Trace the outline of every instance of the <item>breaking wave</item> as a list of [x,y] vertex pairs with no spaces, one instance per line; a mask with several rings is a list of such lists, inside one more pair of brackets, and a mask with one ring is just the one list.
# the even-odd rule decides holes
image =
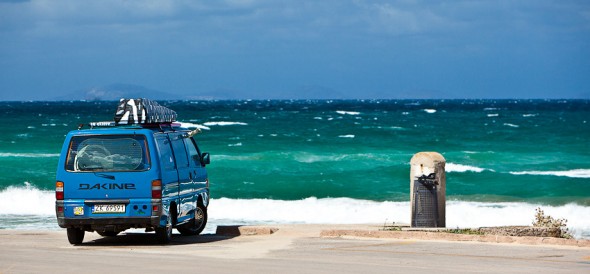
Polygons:
[[445,171],[448,172],[476,172],[478,173],[482,172],[487,169],[478,167],[466,165],[451,163],[446,163],[445,167]]
[[[312,224],[381,224],[388,223],[409,224],[410,219],[410,202],[376,201],[347,198],[320,198],[311,197],[300,200],[242,199],[219,198],[211,200],[209,207],[210,226],[222,224],[285,224],[289,223]],[[545,213],[554,217],[567,219],[570,232],[577,238],[590,238],[590,207],[573,204],[557,206],[523,203],[504,203],[457,201],[446,201],[446,226],[450,228],[465,228],[516,225],[530,225],[533,221],[536,207],[542,207]],[[58,229],[54,217],[55,200],[53,191],[40,190],[25,183],[23,186],[6,188],[0,192],[0,219],[4,225],[0,225],[0,228],[27,229]],[[212,231],[212,227],[208,227],[207,231]]]
[[505,123],[502,125],[515,128],[517,128],[521,126],[509,123]]
[[[382,202],[345,198],[326,198],[320,199],[311,197],[301,200],[290,201],[263,199],[236,199],[222,198],[212,201],[209,211],[210,216],[214,216],[218,219],[235,220],[242,223],[292,223],[315,224],[368,224],[399,223],[406,224],[410,223],[410,202]],[[590,211],[590,207],[581,206],[576,204],[568,204],[561,206],[548,206],[536,204],[520,203],[501,203],[458,201],[448,201],[446,207],[446,226],[450,228],[458,227],[463,228],[488,227],[516,225],[532,225],[536,208],[542,207],[546,214],[559,218],[567,218],[569,231],[577,238],[590,238]]]
[[8,157],[27,158],[47,158],[58,157],[61,155],[58,153],[0,153],[0,158]]
[[210,128],[206,126],[194,123],[186,122],[180,122],[181,127],[190,129],[195,128],[199,129],[210,130]]
[[41,190],[30,185],[29,183],[25,182],[23,186],[11,186],[1,191],[0,192],[0,214],[15,214],[40,215],[45,216],[54,214],[55,199],[55,195],[53,191],[49,191]]
[[218,121],[216,122],[206,122],[202,125],[209,126],[223,126],[240,125],[249,125],[246,123],[242,122],[238,122],[222,121]]
[[510,172],[510,174],[517,175],[543,175],[558,176],[576,178],[590,178],[590,169],[573,169],[575,170],[559,171],[528,171]]
[[345,115],[359,115],[360,113],[361,112],[347,111],[338,110],[336,111],[338,114]]

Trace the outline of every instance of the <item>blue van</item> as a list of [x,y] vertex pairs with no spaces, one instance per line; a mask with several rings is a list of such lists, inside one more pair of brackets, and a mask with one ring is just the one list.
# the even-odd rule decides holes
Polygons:
[[176,228],[182,235],[199,235],[203,230],[207,222],[207,207],[209,203],[209,184],[205,166],[210,163],[210,154],[201,152],[193,136],[197,131],[181,128],[179,124],[175,123],[176,113],[147,99],[121,99],[114,122],[91,123],[91,129],[80,129],[69,132],[66,137],[62,148],[56,175],[56,211],[58,226],[67,229],[67,237],[71,244],[82,244],[85,232],[96,232],[103,236],[115,236],[122,231],[132,228],[144,228],[148,231],[154,231],[159,243],[168,243],[172,236],[172,229]]

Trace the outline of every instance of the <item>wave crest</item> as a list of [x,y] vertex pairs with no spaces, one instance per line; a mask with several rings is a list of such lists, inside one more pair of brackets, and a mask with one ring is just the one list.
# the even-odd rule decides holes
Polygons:
[[180,122],[181,127],[190,129],[193,128],[208,130],[210,130],[210,128],[206,126],[194,123],[186,122]]
[[0,192],[0,214],[17,214],[40,215],[46,216],[55,214],[55,195],[53,191],[47,191],[41,190],[30,185],[29,183],[25,182],[23,186],[11,186],[1,191]]
[[49,158],[58,157],[61,155],[58,153],[0,153],[0,157],[4,157],[8,158],[9,157],[28,158]]
[[[410,223],[410,201],[374,201],[349,198],[322,198],[310,197],[301,200],[243,199],[221,198],[211,200],[208,212],[211,219],[210,225],[225,223],[253,224],[261,223],[343,224],[379,224],[395,222],[401,224]],[[524,203],[506,203],[455,201],[448,200],[446,206],[446,227],[459,227],[466,228],[532,224],[536,207],[542,207],[547,214],[557,218],[566,218],[568,222],[568,230],[577,238],[590,238],[590,207],[573,204],[554,206]],[[0,191],[0,220],[13,220],[20,218],[19,224],[11,226],[16,228],[25,227],[42,229],[53,226],[55,199],[53,191],[40,190],[25,182],[24,186],[12,187]]]
[[360,113],[361,112],[348,111],[338,110],[336,111],[338,114],[345,115],[359,115]]
[[563,177],[580,178],[590,178],[590,169],[573,169],[575,170],[559,171],[528,171],[510,172],[510,174],[517,175],[542,175],[559,176]]
[[451,163],[446,163],[445,167],[445,171],[450,173],[451,172],[474,172],[478,173],[482,172],[487,169],[478,167],[466,165]]
[[216,122],[206,122],[202,125],[209,126],[223,126],[240,125],[249,125],[246,123],[242,122],[238,122],[222,121],[218,121]]

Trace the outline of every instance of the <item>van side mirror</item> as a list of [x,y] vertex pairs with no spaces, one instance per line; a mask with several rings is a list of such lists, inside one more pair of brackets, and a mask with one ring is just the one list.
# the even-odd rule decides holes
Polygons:
[[205,152],[201,154],[201,165],[203,166],[207,166],[205,165],[210,164],[210,154],[206,152]]

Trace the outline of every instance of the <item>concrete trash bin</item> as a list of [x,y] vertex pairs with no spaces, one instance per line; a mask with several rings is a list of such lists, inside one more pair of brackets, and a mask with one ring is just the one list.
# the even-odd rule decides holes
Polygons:
[[446,161],[442,155],[436,152],[421,152],[414,155],[411,160],[410,182],[411,216],[411,227],[445,227],[446,181],[446,177],[444,168]]

